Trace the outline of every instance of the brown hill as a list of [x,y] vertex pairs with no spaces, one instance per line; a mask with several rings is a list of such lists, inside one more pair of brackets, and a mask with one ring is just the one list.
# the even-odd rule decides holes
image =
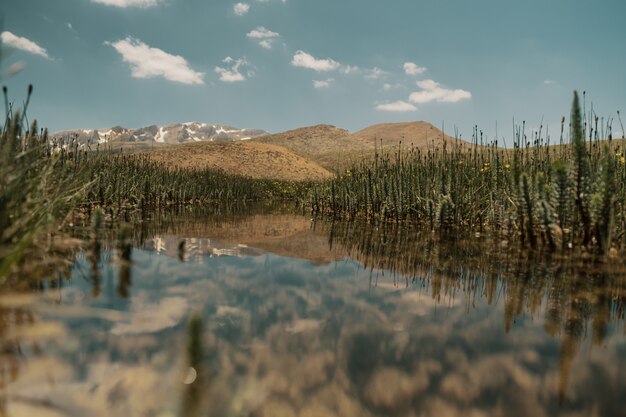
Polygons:
[[373,158],[377,148],[392,152],[401,144],[403,149],[416,148],[441,148],[444,142],[450,147],[454,145],[467,146],[467,142],[455,140],[427,122],[418,121],[414,122],[377,124],[353,133],[330,125],[318,125],[296,129],[239,142],[203,142],[173,145],[156,146],[152,149],[139,149],[135,151],[149,154],[154,159],[173,167],[194,168],[219,168],[229,172],[255,178],[268,178],[288,180],[322,180],[332,176],[331,172],[341,172],[360,160]]
[[313,126],[295,129],[254,139],[253,141],[281,146],[291,150],[299,155],[306,157],[312,157],[329,152],[343,150],[351,150],[355,143],[348,139],[350,135],[349,131],[329,125],[316,125]]
[[255,142],[269,143],[287,148],[299,155],[312,160],[333,172],[342,171],[356,161],[364,159],[372,158],[377,148],[392,150],[401,145],[405,149],[412,147],[424,148],[431,147],[442,147],[444,140],[449,147],[456,143],[466,147],[467,142],[455,140],[427,122],[419,121],[415,122],[377,124],[358,131],[354,133],[328,125],[319,125],[297,129],[254,139]]
[[445,134],[439,129],[429,123],[420,121],[414,122],[390,123],[377,124],[355,132],[351,136],[361,142],[363,147],[372,147],[376,146],[381,147],[398,146],[401,142],[403,147],[416,147],[421,148],[441,146],[444,141],[450,144],[454,143],[455,139]]
[[316,163],[296,154],[288,149],[276,145],[247,141],[239,142],[201,142],[158,147],[151,150],[143,150],[139,152],[150,156],[154,160],[162,162],[171,167],[188,168],[196,169],[207,168],[221,169],[227,172],[254,178],[264,178],[301,181],[306,180],[321,180],[331,177],[331,173]]

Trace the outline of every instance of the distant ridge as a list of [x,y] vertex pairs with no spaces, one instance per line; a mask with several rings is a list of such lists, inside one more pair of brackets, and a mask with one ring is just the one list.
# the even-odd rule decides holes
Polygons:
[[103,143],[118,147],[123,151],[140,152],[170,168],[211,169],[220,169],[226,172],[254,178],[264,178],[301,181],[327,179],[350,168],[353,164],[371,160],[378,151],[393,152],[400,147],[405,150],[412,148],[429,149],[457,146],[466,147],[471,143],[450,137],[428,122],[416,121],[410,122],[376,124],[352,133],[345,129],[326,124],[303,127],[273,134],[257,129],[241,129],[230,126],[195,122],[179,123],[160,126],[154,125],[137,129],[130,129],[118,126],[107,129],[77,129],[54,133],[50,136],[58,141],[70,139],[92,149]]
[[122,144],[127,143],[141,143],[145,144],[158,143],[170,144],[192,142],[215,141],[234,141],[245,140],[268,135],[266,131],[258,129],[242,129],[226,125],[199,123],[201,122],[188,122],[164,125],[153,125],[135,129],[118,126],[105,129],[78,129],[56,132],[49,136],[54,139],[76,139],[80,145],[94,145],[108,143]]
[[405,149],[414,148],[441,148],[444,144],[449,145],[469,146],[468,142],[450,137],[428,122],[420,121],[414,122],[386,123],[373,125],[353,133],[330,125],[318,125],[300,128],[280,133],[255,138],[254,141],[276,145],[284,147],[303,157],[311,159],[323,166],[334,171],[342,170],[356,160],[373,157],[376,149],[393,149],[401,146]]

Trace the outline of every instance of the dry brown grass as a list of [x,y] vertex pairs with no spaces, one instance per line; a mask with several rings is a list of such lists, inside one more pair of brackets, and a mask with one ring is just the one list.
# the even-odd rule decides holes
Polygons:
[[159,147],[151,150],[145,150],[139,151],[148,155],[154,160],[164,163],[170,167],[196,169],[221,169],[229,173],[241,175],[252,178],[259,178],[300,181],[307,180],[322,180],[333,176],[330,172],[316,163],[298,155],[283,147],[264,143],[246,141],[244,142],[203,142]]

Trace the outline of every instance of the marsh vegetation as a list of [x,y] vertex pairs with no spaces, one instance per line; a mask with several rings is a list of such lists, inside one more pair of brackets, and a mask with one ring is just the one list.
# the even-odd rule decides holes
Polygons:
[[513,148],[500,148],[497,143],[478,145],[478,130],[472,146],[442,146],[426,149],[415,148],[377,154],[373,161],[359,163],[335,178],[314,188],[310,204],[314,213],[339,220],[413,224],[443,235],[460,233],[466,236],[486,232],[507,240],[515,240],[525,247],[552,251],[579,248],[602,254],[623,248],[626,228],[624,205],[626,198],[626,170],[623,141],[601,140],[597,116],[595,128],[584,129],[578,96],[575,92],[570,122],[571,142],[563,145],[563,125],[559,145],[552,147],[540,129],[533,138],[527,138],[523,126],[516,127]]
[[626,296],[626,267],[621,256],[626,238],[624,141],[604,139],[601,128],[590,129],[575,95],[569,136],[553,146],[540,132],[527,139],[524,126],[515,129],[513,149],[480,142],[477,129],[473,144],[444,139],[428,147],[369,149],[362,160],[328,181],[302,182],[247,177],[201,166],[180,168],[143,153],[127,152],[105,145],[89,151],[70,138],[52,139],[18,112],[8,112],[1,138],[0,217],[1,234],[0,361],[1,413],[14,416],[43,414],[136,415],[312,416],[463,415],[470,411],[478,415],[622,415],[621,400],[626,394],[623,363]]

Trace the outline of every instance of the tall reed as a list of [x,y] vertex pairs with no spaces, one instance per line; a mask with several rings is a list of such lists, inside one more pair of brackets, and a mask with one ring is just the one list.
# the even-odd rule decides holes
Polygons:
[[514,128],[514,145],[512,149],[497,147],[495,142],[482,146],[478,145],[479,134],[475,133],[474,145],[423,149],[413,148],[393,153],[378,153],[373,161],[361,161],[339,176],[313,188],[310,194],[310,207],[315,215],[337,219],[412,223],[432,229],[470,234],[487,231],[509,240],[514,237],[526,247],[552,250],[579,247],[604,254],[623,247],[625,221],[624,216],[626,190],[623,142],[609,141],[602,147],[599,134],[595,134],[587,147],[578,94],[574,93],[571,115],[571,144],[549,146],[549,137],[543,137],[541,128],[531,138],[527,137],[525,123]]

